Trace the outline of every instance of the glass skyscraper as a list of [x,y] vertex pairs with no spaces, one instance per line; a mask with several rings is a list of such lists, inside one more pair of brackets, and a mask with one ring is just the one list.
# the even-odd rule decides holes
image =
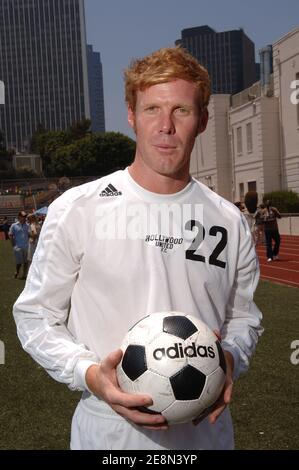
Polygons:
[[91,130],[94,132],[105,132],[105,122],[104,105],[103,82],[102,64],[101,61],[100,53],[93,51],[93,45],[87,45],[87,56],[88,70],[89,86],[90,104],[91,126]]
[[49,130],[65,129],[73,123],[85,117],[90,119],[90,110],[87,63],[84,0],[0,0],[0,79],[5,85],[5,105],[0,105],[0,130],[4,132],[7,147],[22,151],[28,150],[31,137],[39,125]]
[[242,29],[221,32],[217,32],[206,25],[181,30],[181,39],[175,41],[177,45],[181,45],[186,49],[203,65],[207,68],[211,79],[212,87],[212,93],[234,94],[239,92],[253,84],[258,78],[256,75],[255,52],[254,44],[247,36]]

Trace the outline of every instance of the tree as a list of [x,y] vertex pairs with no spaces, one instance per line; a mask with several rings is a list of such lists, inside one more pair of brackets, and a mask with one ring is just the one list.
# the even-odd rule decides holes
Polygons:
[[265,193],[263,198],[263,202],[270,200],[272,205],[277,208],[280,212],[285,213],[299,213],[299,194],[291,190],[290,190],[288,191],[276,191]]
[[91,123],[89,119],[85,119],[74,123],[69,129],[62,131],[48,131],[40,124],[33,135],[31,142],[31,150],[36,153],[40,154],[43,164],[44,173],[48,176],[87,176],[94,175],[101,176],[126,167],[133,161],[135,150],[135,142],[131,139],[123,134],[114,132],[100,133],[91,133],[89,129]]
[[51,165],[51,161],[54,154],[58,149],[63,147],[71,142],[71,137],[68,131],[48,131],[40,130],[35,133],[32,138],[32,142],[31,147],[32,151],[40,155],[43,165],[43,170],[45,174],[49,174],[49,169]]
[[[89,165],[91,164],[88,152],[84,152],[85,143],[81,140],[65,146],[59,148],[53,153],[49,167],[49,174],[54,176],[76,176],[85,174],[85,165]],[[82,158],[82,153],[85,153],[85,158],[86,159]]]
[[107,133],[98,133],[90,134],[83,138],[66,145],[57,148],[51,155],[51,162],[49,166],[49,174],[59,176],[65,175],[68,176],[87,176],[94,175],[101,176],[126,167],[133,161],[135,150],[135,142],[128,137],[119,133],[109,132]]
[[32,153],[36,153],[40,154],[40,148],[41,144],[42,136],[48,132],[44,125],[41,123],[39,123],[31,138],[30,145],[30,150]]
[[83,138],[89,133],[90,133],[91,120],[89,119],[83,119],[80,121],[78,121],[72,124],[72,125],[69,129],[69,133],[72,140],[79,140]]
[[83,138],[88,134],[91,122],[89,119],[82,119],[81,121],[75,122],[68,130],[51,131],[47,131],[43,124],[39,124],[31,139],[31,146],[30,144],[31,151],[40,155],[43,163],[44,172],[47,174],[50,170],[51,164],[51,160],[56,151],[64,146],[68,145],[75,141]]
[[134,159],[136,145],[134,141],[128,137],[120,133],[110,132],[100,134],[96,134],[95,140],[97,151],[97,167],[101,172],[101,174],[107,174],[117,170],[122,169],[129,165]]

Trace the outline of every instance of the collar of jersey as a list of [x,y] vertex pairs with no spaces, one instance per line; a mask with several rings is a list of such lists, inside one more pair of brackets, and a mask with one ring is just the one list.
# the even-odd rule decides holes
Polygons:
[[194,182],[191,176],[189,183],[180,191],[176,193],[166,194],[155,193],[148,190],[139,185],[131,176],[127,168],[126,167],[125,172],[129,188],[141,199],[151,202],[174,202],[182,199],[189,195],[193,187]]

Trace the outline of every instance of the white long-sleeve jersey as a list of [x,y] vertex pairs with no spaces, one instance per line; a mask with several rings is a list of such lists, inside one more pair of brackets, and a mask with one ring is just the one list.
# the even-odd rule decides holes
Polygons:
[[51,204],[39,240],[24,290],[16,302],[13,310],[19,337],[25,350],[57,380],[66,383],[71,389],[86,390],[85,374],[88,367],[119,347],[127,331],[137,320],[150,313],[160,311],[181,311],[198,317],[210,327],[221,332],[222,346],[234,355],[234,377],[246,370],[262,329],[260,325],[261,315],[253,300],[259,273],[257,258],[247,223],[237,208],[194,179],[179,193],[163,195],[150,192],[136,184],[126,168],[98,180],[69,190]]

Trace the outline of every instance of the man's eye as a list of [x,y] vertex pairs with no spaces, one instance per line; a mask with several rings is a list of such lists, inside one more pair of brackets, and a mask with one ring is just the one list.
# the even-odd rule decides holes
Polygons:
[[146,108],[145,109],[145,110],[147,113],[152,114],[156,112],[157,112],[158,108],[157,106],[150,106]]
[[176,108],[175,112],[178,114],[188,114],[189,112],[189,110],[188,109],[183,107],[178,107],[180,108]]

